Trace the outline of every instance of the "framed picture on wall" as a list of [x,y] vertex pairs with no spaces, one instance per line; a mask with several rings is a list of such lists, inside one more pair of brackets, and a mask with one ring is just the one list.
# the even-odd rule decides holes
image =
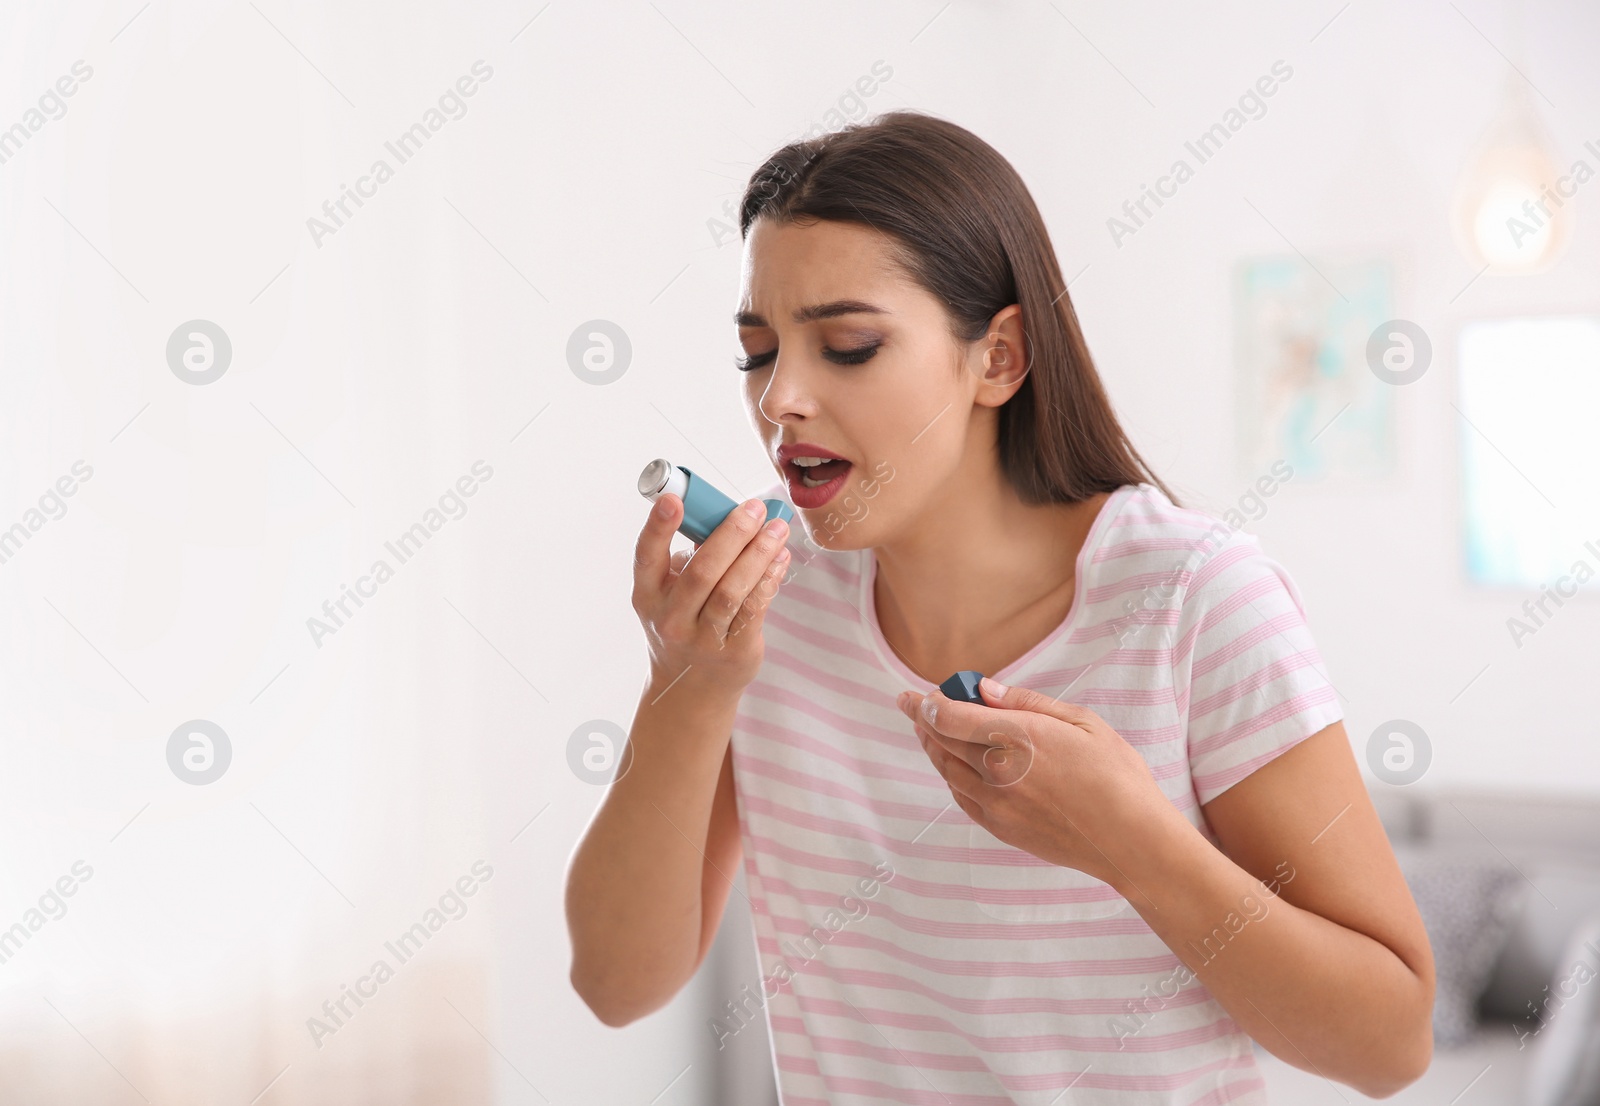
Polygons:
[[1241,259],[1234,268],[1235,362],[1237,381],[1237,450],[1241,472],[1256,473],[1283,459],[1293,467],[1296,481],[1324,480],[1334,473],[1362,478],[1388,477],[1395,469],[1395,423],[1392,387],[1376,377],[1367,364],[1369,338],[1393,316],[1392,265],[1386,260],[1310,263],[1296,255]]

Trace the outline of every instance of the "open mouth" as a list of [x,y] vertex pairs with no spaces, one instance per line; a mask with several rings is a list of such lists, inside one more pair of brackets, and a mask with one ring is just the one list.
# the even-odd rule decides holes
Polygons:
[[820,507],[829,501],[843,486],[853,466],[851,462],[841,459],[824,460],[819,463],[804,463],[796,459],[791,459],[784,465],[792,501],[796,507],[810,509]]
[[789,461],[789,467],[805,488],[814,488],[823,486],[835,478],[843,475],[852,467],[850,462],[842,459],[824,460],[821,464],[806,465],[796,461]]

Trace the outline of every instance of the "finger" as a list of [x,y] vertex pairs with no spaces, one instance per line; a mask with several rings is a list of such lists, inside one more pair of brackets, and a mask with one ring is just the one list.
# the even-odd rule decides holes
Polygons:
[[977,712],[976,727],[964,732],[953,732],[953,712],[946,710],[944,704],[955,706],[973,706],[965,703],[954,703],[946,697],[919,696],[912,692],[903,694],[897,703],[919,726],[928,727],[927,717],[915,704],[932,707],[941,728],[928,728],[928,736],[948,754],[961,760],[989,787],[1006,787],[1019,783],[1030,771],[1035,759],[1035,743],[1024,722],[1025,714],[981,707]]
[[920,722],[922,718],[921,705],[924,695],[911,691],[904,691],[899,694],[896,701],[896,707],[914,723]]
[[634,557],[634,602],[636,607],[657,605],[666,584],[670,568],[671,540],[682,517],[682,502],[674,493],[664,493],[655,502],[637,539]]
[[1033,738],[1021,724],[1002,715],[994,718],[977,731],[964,737],[930,732],[930,738],[951,755],[962,760],[989,786],[1009,786],[1020,781],[1031,768],[1035,754]]
[[[979,684],[980,691],[986,703],[1007,709],[1028,711],[1047,715],[1069,724],[1081,727],[1098,720],[1098,715],[1088,708],[1048,696],[1027,687],[1001,685],[986,676]],[[1004,687],[1003,692],[998,695],[994,694],[994,687]],[[970,704],[956,704],[962,706]]]
[[940,690],[936,689],[919,697],[914,703],[915,709],[914,720],[931,731],[940,732],[952,717],[951,708],[953,701]]
[[927,728],[953,753],[961,755],[976,767],[985,749],[1000,746],[1010,747],[1026,745],[1030,741],[1019,721],[1009,718],[993,708],[953,700],[938,690],[916,699],[914,695],[901,701],[901,708],[917,723]]
[[779,555],[773,558],[763,575],[746,597],[723,638],[724,646],[738,634],[757,630],[764,624],[764,616],[781,583],[786,577],[789,566],[787,551],[780,550]]
[[938,713],[946,699],[940,692],[936,692],[920,695],[914,692],[906,692],[897,700],[897,704],[918,729],[919,734],[930,737],[951,755],[960,757],[976,770],[982,750],[969,754],[966,748],[969,742],[941,732],[928,715],[928,707],[933,707],[936,719],[949,717]]
[[977,772],[981,773],[984,753],[989,747],[988,745],[951,736],[928,729],[925,723],[918,721],[918,732],[948,755],[961,761]]
[[[760,566],[753,572],[746,569],[734,583],[740,584],[736,595],[725,587],[711,610],[707,609],[708,601],[740,555],[758,534],[765,521],[765,508],[759,500],[750,500],[738,505],[714,528],[705,541],[698,546],[673,585],[671,599],[676,612],[691,621],[714,621],[720,624],[718,632],[724,632],[749,590],[760,576]],[[761,508],[758,514],[746,509],[751,502]],[[776,549],[769,540],[766,546],[770,555]]]
[[1075,727],[1085,728],[1098,722],[1098,716],[1086,708],[1045,696],[1028,688],[1010,686],[1000,695],[993,694],[986,676],[979,684],[985,702],[981,704],[952,699],[938,691],[922,697],[917,720],[937,733],[990,746],[1001,744],[1000,739],[991,736],[991,731],[1013,735],[1012,744],[1031,749],[1031,739],[1027,731],[1026,720],[1029,714],[1042,715]]
[[725,640],[736,617],[742,617],[754,598],[756,607],[764,608],[788,564],[789,555],[784,543],[787,536],[787,524],[781,520],[764,520],[716,584],[702,608],[701,619]]
[[963,794],[975,797],[986,785],[986,781],[966,760],[945,748],[931,731],[920,725],[916,729],[925,753],[950,786]]
[[1010,743],[988,747],[983,750],[979,774],[992,787],[1008,787],[1019,783],[1030,771],[1035,759],[1035,750],[1030,735],[1020,730],[1021,743]]

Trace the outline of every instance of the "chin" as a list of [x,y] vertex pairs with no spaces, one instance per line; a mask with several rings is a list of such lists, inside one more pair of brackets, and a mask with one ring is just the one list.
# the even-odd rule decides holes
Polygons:
[[[838,525],[839,517],[836,513],[825,508],[810,512],[797,512],[804,521],[807,534],[811,543],[829,552],[845,552],[857,550],[876,544],[866,528],[861,524],[846,520],[842,526]],[[814,520],[809,515],[817,516]]]

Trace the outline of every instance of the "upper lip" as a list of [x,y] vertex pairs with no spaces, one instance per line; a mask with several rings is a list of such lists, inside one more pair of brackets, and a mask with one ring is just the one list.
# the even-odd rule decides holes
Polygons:
[[849,459],[830,450],[808,443],[801,442],[780,445],[777,452],[777,459],[779,464],[785,464],[797,457],[801,456],[845,460]]

